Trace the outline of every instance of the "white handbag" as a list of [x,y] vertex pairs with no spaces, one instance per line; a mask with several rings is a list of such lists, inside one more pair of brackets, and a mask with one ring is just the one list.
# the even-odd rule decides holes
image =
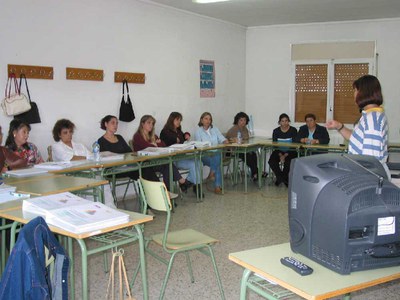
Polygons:
[[[5,97],[1,104],[3,110],[6,115],[11,116],[17,115],[30,110],[31,108],[30,101],[25,95],[20,92],[20,88],[17,82],[15,74],[10,74],[7,81],[5,92]],[[12,85],[14,85],[14,91],[12,91]]]

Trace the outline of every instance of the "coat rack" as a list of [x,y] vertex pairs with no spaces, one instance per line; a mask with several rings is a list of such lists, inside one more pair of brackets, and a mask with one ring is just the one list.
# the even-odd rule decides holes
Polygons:
[[20,65],[8,64],[8,77],[11,73],[15,73],[16,77],[20,77],[21,74],[25,74],[26,78],[41,79],[45,79],[52,80],[54,72],[53,71],[53,67],[41,66]]
[[127,80],[128,83],[144,84],[145,82],[145,74],[143,73],[138,73],[120,72],[114,72],[114,82],[122,82],[123,80]]

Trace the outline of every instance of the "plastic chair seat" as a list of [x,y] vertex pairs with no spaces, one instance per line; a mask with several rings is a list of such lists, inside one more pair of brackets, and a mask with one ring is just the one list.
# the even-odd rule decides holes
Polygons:
[[[189,228],[187,229],[170,232],[168,234],[168,238],[166,242],[166,248],[174,250],[180,250],[200,246],[206,244],[213,244],[219,241],[209,236],[195,230]],[[152,240],[156,243],[162,246],[163,242],[163,238],[164,234],[157,234],[152,236]]]

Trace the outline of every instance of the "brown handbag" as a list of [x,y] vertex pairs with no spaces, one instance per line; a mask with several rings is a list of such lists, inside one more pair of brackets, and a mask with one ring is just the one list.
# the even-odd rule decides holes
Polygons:
[[10,169],[14,169],[23,168],[27,166],[27,162],[25,159],[21,158],[15,154],[15,153],[3,146],[0,146],[0,171],[2,170],[4,166],[8,167]]

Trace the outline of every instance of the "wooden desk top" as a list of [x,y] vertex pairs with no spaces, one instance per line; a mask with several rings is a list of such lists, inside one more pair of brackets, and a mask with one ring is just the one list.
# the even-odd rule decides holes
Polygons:
[[[244,251],[229,254],[229,259],[241,266],[258,274],[267,279],[272,281],[306,299],[325,299],[345,294],[390,281],[400,278],[400,269],[398,266],[364,271],[354,272],[349,275],[341,275],[332,271],[317,263],[301,255],[292,252],[289,243],[277,245]],[[311,275],[305,276],[301,276],[294,271],[280,263],[280,257],[291,256],[296,258],[311,267],[314,271]]]
[[40,178],[36,180],[29,180],[15,181],[10,184],[16,187],[16,191],[19,193],[29,194],[39,196],[47,195],[70,191],[70,192],[97,187],[108,183],[108,180],[99,180],[87,178],[68,176],[50,176],[48,177]]
[[[121,211],[130,215],[129,222],[122,224],[113,226],[98,230],[82,233],[78,234],[67,231],[57,227],[48,225],[52,232],[73,238],[78,239],[85,239],[85,238],[105,233],[121,229],[148,222],[153,220],[153,216],[146,215],[124,210]],[[8,219],[13,221],[17,221],[24,224],[28,223],[34,216],[31,214],[24,214],[22,210],[22,205],[20,207],[5,211],[0,211],[0,217]]]

